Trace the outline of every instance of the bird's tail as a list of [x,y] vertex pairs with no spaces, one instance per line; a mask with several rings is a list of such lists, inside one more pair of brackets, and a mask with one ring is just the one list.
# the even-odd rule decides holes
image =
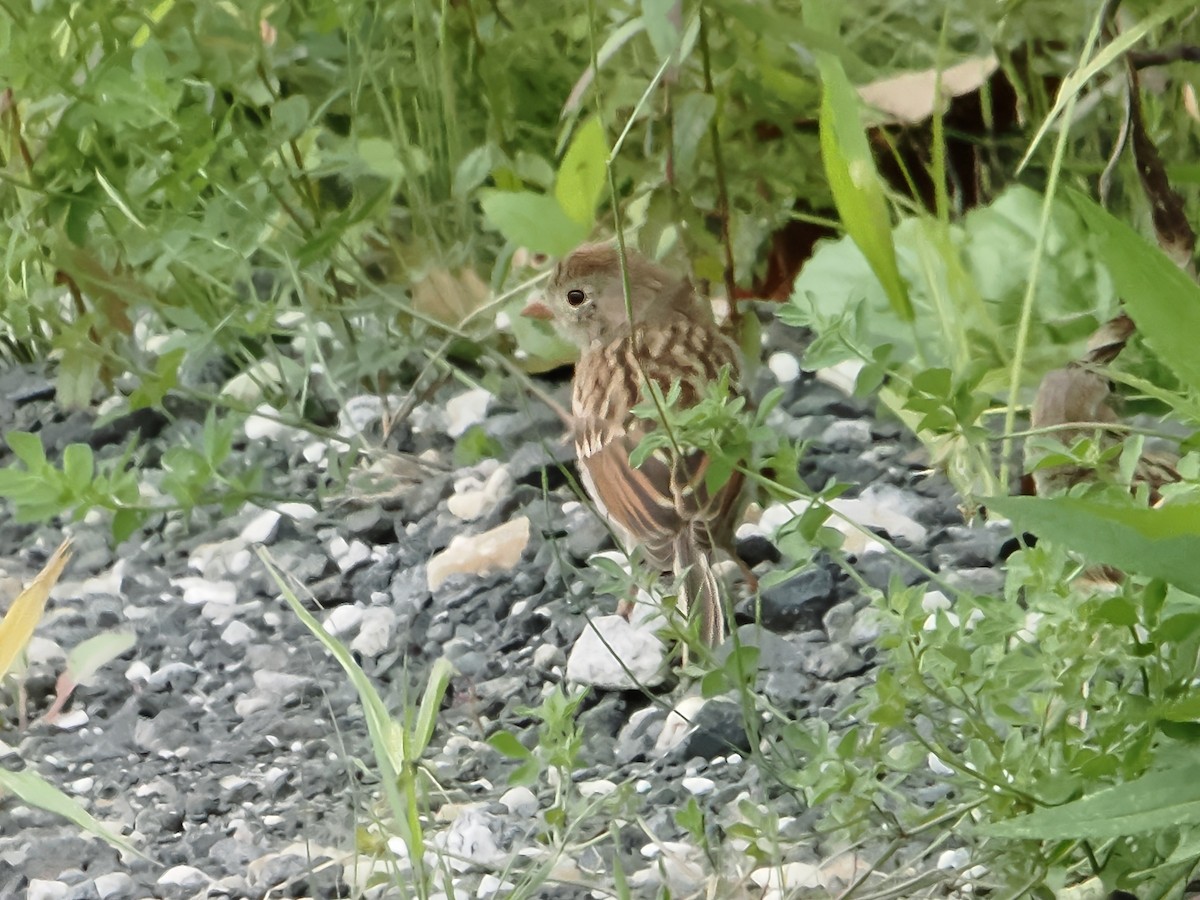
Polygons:
[[685,531],[675,538],[674,551],[674,573],[677,579],[678,607],[687,619],[693,616],[699,617],[701,639],[706,646],[716,646],[724,640],[725,625],[719,590],[718,580],[712,566],[709,553],[699,546],[694,536]]

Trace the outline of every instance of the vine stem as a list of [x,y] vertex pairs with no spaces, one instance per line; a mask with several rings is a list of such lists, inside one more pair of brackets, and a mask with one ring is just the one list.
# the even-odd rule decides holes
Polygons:
[[709,128],[716,177],[718,213],[721,226],[721,239],[724,251],[724,281],[727,294],[731,329],[737,335],[740,316],[736,301],[734,261],[732,244],[729,196],[719,128],[719,100],[716,96],[712,74],[705,3],[699,4],[699,32],[698,41],[702,62],[705,92],[717,101]]

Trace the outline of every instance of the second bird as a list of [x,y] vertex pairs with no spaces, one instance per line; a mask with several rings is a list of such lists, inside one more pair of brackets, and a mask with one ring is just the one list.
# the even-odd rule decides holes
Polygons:
[[625,251],[630,293],[627,307],[618,249],[590,243],[577,249],[555,266],[543,301],[527,305],[524,315],[552,320],[559,331],[582,348],[573,383],[574,438],[582,478],[590,496],[632,549],[640,548],[649,564],[677,576],[678,605],[686,616],[691,609],[700,619],[700,637],[710,647],[724,640],[724,618],[712,562],[714,547],[730,552],[744,479],[736,470],[725,484],[710,492],[704,484],[709,458],[700,450],[657,450],[637,468],[630,464],[630,455],[655,422],[634,416],[632,409],[649,398],[646,382],[654,382],[665,396],[679,382],[678,408],[695,406],[728,366],[731,390],[735,390],[739,371],[737,345],[716,326],[709,302],[697,296],[689,282],[633,252]]

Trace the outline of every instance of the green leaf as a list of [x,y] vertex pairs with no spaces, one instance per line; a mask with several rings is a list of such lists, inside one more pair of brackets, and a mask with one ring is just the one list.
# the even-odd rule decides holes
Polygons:
[[39,435],[26,432],[15,431],[7,434],[5,438],[9,446],[18,459],[26,465],[31,471],[42,468],[47,464],[45,452]]
[[111,631],[98,634],[86,639],[72,649],[67,655],[66,672],[76,685],[86,685],[100,668],[123,654],[136,643],[136,635],[131,631]]
[[482,425],[473,425],[464,432],[457,440],[454,447],[454,458],[457,465],[464,467],[471,466],[487,458],[500,458],[503,454],[503,448],[495,439],[488,435]]
[[903,321],[912,321],[914,314],[906,286],[899,273],[885,193],[861,121],[858,99],[839,60],[830,54],[819,53],[817,57],[823,88],[819,117],[821,152],[836,207],[848,233],[863,253],[884,289],[892,307]]
[[91,485],[94,472],[94,462],[92,449],[89,445],[80,443],[67,445],[63,454],[63,473],[69,486],[76,497],[81,497]]
[[89,353],[72,348],[70,352],[65,352],[59,366],[57,382],[57,397],[60,404],[69,409],[85,409],[91,403],[92,395],[100,373],[100,361]]
[[1140,508],[1075,497],[1036,498],[1032,497],[992,497],[981,502],[988,507],[1011,519],[1020,530],[1033,532],[1042,538],[1082,553],[1090,561],[1115,566],[1123,570],[1162,579],[1194,595],[1200,595],[1200,505],[1192,504],[1169,505],[1155,509]]
[[1164,363],[1183,381],[1194,390],[1200,390],[1200,354],[1196,353],[1195,338],[1200,332],[1200,287],[1162,252],[1144,239],[1132,228],[1086,197],[1076,192],[1069,192],[1070,200],[1099,239],[1101,253],[1139,333]]
[[112,530],[114,543],[119,544],[126,540],[139,528],[146,518],[146,513],[139,510],[129,509],[120,509],[114,514],[111,526]]
[[1064,805],[1045,809],[1014,819],[981,826],[979,830],[984,834],[1010,838],[1048,840],[1118,838],[1185,825],[1200,823],[1200,764],[1192,763],[1166,770],[1149,773],[1133,781],[1111,787]]
[[434,663],[427,677],[425,689],[418,710],[411,736],[406,748],[406,757],[408,762],[416,762],[425,751],[433,734],[442,701],[455,668],[446,657],[439,657]]
[[102,839],[113,846],[145,860],[151,860],[148,856],[122,837],[113,832],[92,816],[75,800],[52,785],[36,773],[28,770],[17,772],[0,769],[0,787],[9,792],[25,803],[45,810],[66,819],[85,831]]
[[508,731],[500,731],[487,739],[488,745],[510,759],[529,759],[532,755],[530,751],[520,743],[517,737]]
[[642,0],[642,20],[646,34],[659,60],[663,61],[669,58],[679,46],[680,32],[672,16],[672,11],[677,8],[677,0]]
[[699,147],[709,127],[716,110],[716,98],[710,94],[698,92],[683,93],[675,102],[673,139],[674,147],[674,170],[677,177],[684,178],[692,176]]
[[296,94],[274,104],[272,108],[272,120],[278,136],[281,140],[290,140],[299,136],[307,125],[310,114],[309,102],[303,94]]
[[587,238],[590,228],[571,218],[554,197],[526,191],[512,192],[490,190],[482,192],[481,204],[487,218],[510,243],[554,256],[563,256]]
[[503,163],[505,159],[503,152],[494,144],[488,143],[475,148],[462,159],[456,168],[452,184],[452,195],[460,199],[467,198],[482,185],[494,168]]
[[406,172],[405,166],[398,156],[395,146],[390,141],[380,138],[365,138],[358,141],[356,150],[358,156],[369,171],[374,174],[390,180],[397,181],[403,178]]
[[571,219],[590,230],[595,218],[595,211],[606,184],[608,150],[603,127],[599,119],[593,116],[578,128],[561,162],[555,184],[555,197],[562,209]]
[[1017,168],[1019,173],[1031,158],[1042,139],[1065,109],[1071,97],[1079,93],[1094,76],[1117,60],[1153,30],[1171,18],[1187,10],[1194,9],[1195,0],[1177,0],[1173,3],[1166,3],[1144,18],[1122,29],[1120,33],[1104,43],[1102,49],[1062,80],[1053,106],[1040,125]]

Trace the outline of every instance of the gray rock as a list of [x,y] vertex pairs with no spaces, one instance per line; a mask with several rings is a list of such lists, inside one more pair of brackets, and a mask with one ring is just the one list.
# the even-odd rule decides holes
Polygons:
[[653,632],[638,628],[620,616],[610,615],[592,619],[573,647],[567,661],[567,678],[574,682],[602,688],[624,690],[640,687],[653,687],[662,683],[665,677],[666,647]]
[[775,585],[762,592],[760,605],[761,625],[777,632],[810,630],[820,626],[824,615],[835,602],[834,579],[825,566],[812,566],[780,584]]
[[844,642],[848,640],[857,616],[856,607],[854,601],[845,601],[830,608],[823,617],[822,624],[830,642],[835,643]]
[[727,755],[732,752],[747,753],[750,749],[749,737],[745,729],[745,721],[743,709],[740,704],[725,700],[712,700],[705,704],[692,720],[692,729],[672,755],[676,759],[688,759],[696,757],[710,759]]
[[123,872],[115,872],[98,876],[93,880],[100,900],[123,900],[132,896],[134,889],[134,883],[131,876]]
[[862,672],[868,664],[852,650],[841,644],[832,643],[815,647],[805,658],[802,665],[805,671],[823,680],[835,680]]

